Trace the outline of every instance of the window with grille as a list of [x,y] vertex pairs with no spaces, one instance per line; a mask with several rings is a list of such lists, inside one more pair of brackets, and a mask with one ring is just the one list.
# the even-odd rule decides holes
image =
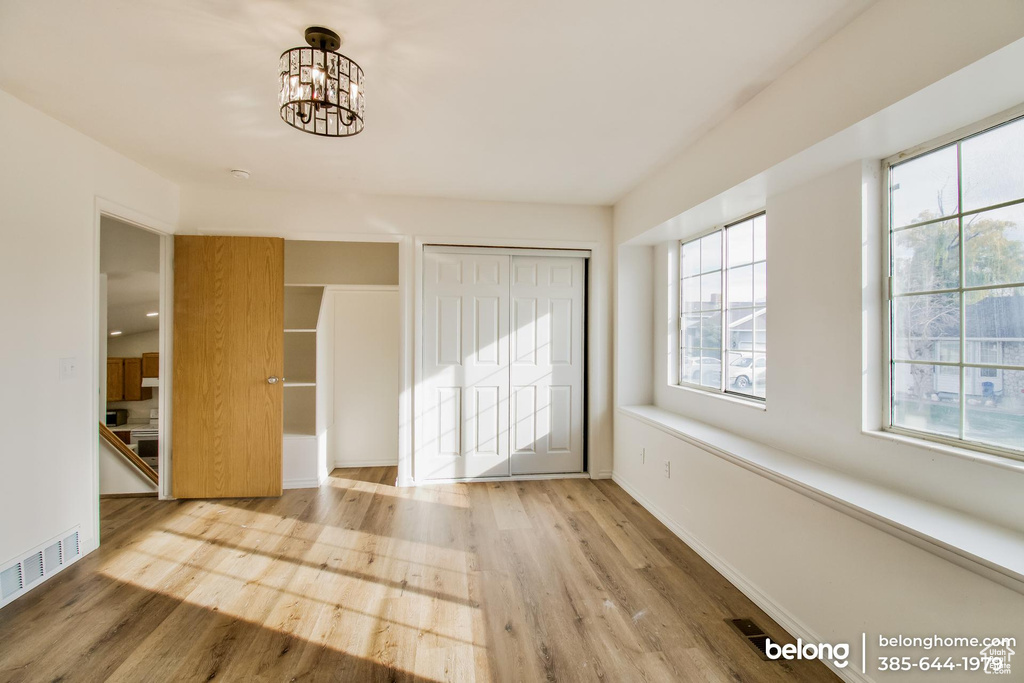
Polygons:
[[1024,118],[1018,118],[888,165],[889,277],[889,421],[894,429],[1019,454],[1024,453]]
[[763,212],[680,244],[680,326],[679,383],[719,392],[737,394],[757,400],[764,400],[766,393],[767,341],[766,216]]

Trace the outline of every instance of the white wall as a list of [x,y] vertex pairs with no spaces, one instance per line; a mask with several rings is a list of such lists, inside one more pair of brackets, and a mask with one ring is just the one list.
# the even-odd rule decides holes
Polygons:
[[399,393],[400,389],[400,298],[397,289],[392,291],[357,290],[332,292],[335,329],[334,360],[334,418],[329,440],[330,454],[334,467],[348,467],[394,465],[398,462]]
[[[818,462],[843,472],[1005,527],[1024,531],[1024,470],[956,457],[929,447],[899,443],[863,433],[880,425],[881,269],[880,159],[1023,101],[1024,89],[1005,75],[1019,71],[1024,31],[1024,4],[1007,2],[971,3],[882,0],[868,10],[722,124],[642,182],[614,207],[617,260],[616,403],[646,402]],[[790,627],[824,640],[859,642],[861,632],[1002,634],[1023,638],[1024,596],[688,444],[625,413],[616,414],[614,478]],[[769,385],[766,410],[670,386],[675,308],[675,241],[763,206],[768,211]],[[653,300],[649,319],[643,316],[645,290]],[[661,462],[672,461],[671,480],[663,477]],[[934,674],[907,675],[899,680],[929,680]]]
[[[533,204],[387,196],[279,192],[240,188],[232,191],[212,190],[202,186],[182,186],[182,231],[208,234],[278,235],[293,239],[322,240],[336,239],[401,241],[402,249],[400,274],[404,335],[413,344],[415,260],[412,252],[417,241],[425,243],[588,248],[592,251],[588,305],[589,363],[588,385],[590,470],[595,476],[611,476],[611,389],[611,210],[606,207]],[[411,381],[413,353],[402,358],[404,376]],[[403,414],[399,421],[407,425],[412,418]]]
[[[960,0],[879,0],[714,129],[644,179],[614,206],[616,243],[628,240],[826,139],[990,53],[1024,36],[1024,3],[1014,0],[967,2]],[[942,108],[957,108],[961,103],[945,101]],[[741,214],[742,208],[725,206],[725,211]],[[1005,89],[1007,80],[993,85],[993,90]],[[931,123],[924,120],[917,125],[923,130]]]
[[[5,240],[0,273],[0,311],[6,321],[16,321],[17,333],[0,334],[0,373],[5,379],[0,395],[0,434],[4,475],[0,480],[0,517],[20,521],[0,528],[0,564],[79,524],[85,550],[91,550],[97,542],[98,496],[97,417],[101,399],[95,373],[98,345],[94,316],[98,266],[95,225],[97,198],[125,207],[126,212],[150,217],[158,224],[173,224],[177,221],[178,193],[175,185],[0,91],[0,222]],[[61,382],[58,372],[60,358],[76,358],[76,376]]]
[[100,437],[99,444],[99,465],[100,495],[150,493],[156,492],[156,487],[118,452]]
[[[877,666],[876,656],[908,654],[882,651],[874,646],[879,635],[1015,636],[1021,644],[1024,596],[822,504],[621,413],[615,423],[615,478],[627,491],[663,520],[695,550],[714,560],[725,576],[748,594],[796,636],[822,642],[851,643],[854,663],[846,671],[851,680],[859,680],[861,633],[869,633],[868,666]],[[875,673],[866,680],[935,681],[937,673],[913,671],[890,677]],[[671,480],[660,474],[664,459],[671,461]],[[635,455],[640,447],[647,450],[646,465]],[[913,658],[938,654],[918,650]],[[962,675],[951,674],[948,680],[969,680]],[[963,651],[955,655],[976,656],[978,651]]]

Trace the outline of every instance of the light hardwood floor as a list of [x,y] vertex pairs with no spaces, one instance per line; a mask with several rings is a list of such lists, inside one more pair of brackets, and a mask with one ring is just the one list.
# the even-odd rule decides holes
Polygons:
[[337,469],[322,488],[288,491],[282,498],[163,502],[151,498],[102,500],[102,547],[41,587],[0,611],[0,681],[543,681],[837,681],[820,662],[766,663],[724,622],[727,617],[751,616],[777,638],[784,638],[779,627],[611,481],[576,480],[487,483],[394,488],[395,468]]

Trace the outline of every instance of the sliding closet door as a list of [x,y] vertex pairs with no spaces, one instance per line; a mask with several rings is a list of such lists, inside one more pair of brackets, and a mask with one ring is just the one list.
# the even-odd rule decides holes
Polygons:
[[583,471],[583,349],[584,263],[582,258],[513,256],[511,263],[511,361],[510,365],[512,438],[511,474],[571,473]]
[[509,387],[509,256],[505,254],[440,253],[427,249],[424,253],[422,376],[418,395],[423,407],[415,467],[416,479],[489,477],[509,475],[508,405]]

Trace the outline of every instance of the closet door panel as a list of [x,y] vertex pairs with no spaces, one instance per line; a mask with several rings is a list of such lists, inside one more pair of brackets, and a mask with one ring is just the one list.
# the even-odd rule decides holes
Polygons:
[[511,474],[572,473],[583,470],[583,349],[584,263],[582,258],[512,256],[513,279],[511,286],[513,358],[510,368],[513,414],[513,448],[511,456]]
[[416,479],[463,478],[509,475],[509,255],[443,253],[426,250],[424,257],[422,377],[419,396],[422,403],[420,441],[418,445],[415,466]]

